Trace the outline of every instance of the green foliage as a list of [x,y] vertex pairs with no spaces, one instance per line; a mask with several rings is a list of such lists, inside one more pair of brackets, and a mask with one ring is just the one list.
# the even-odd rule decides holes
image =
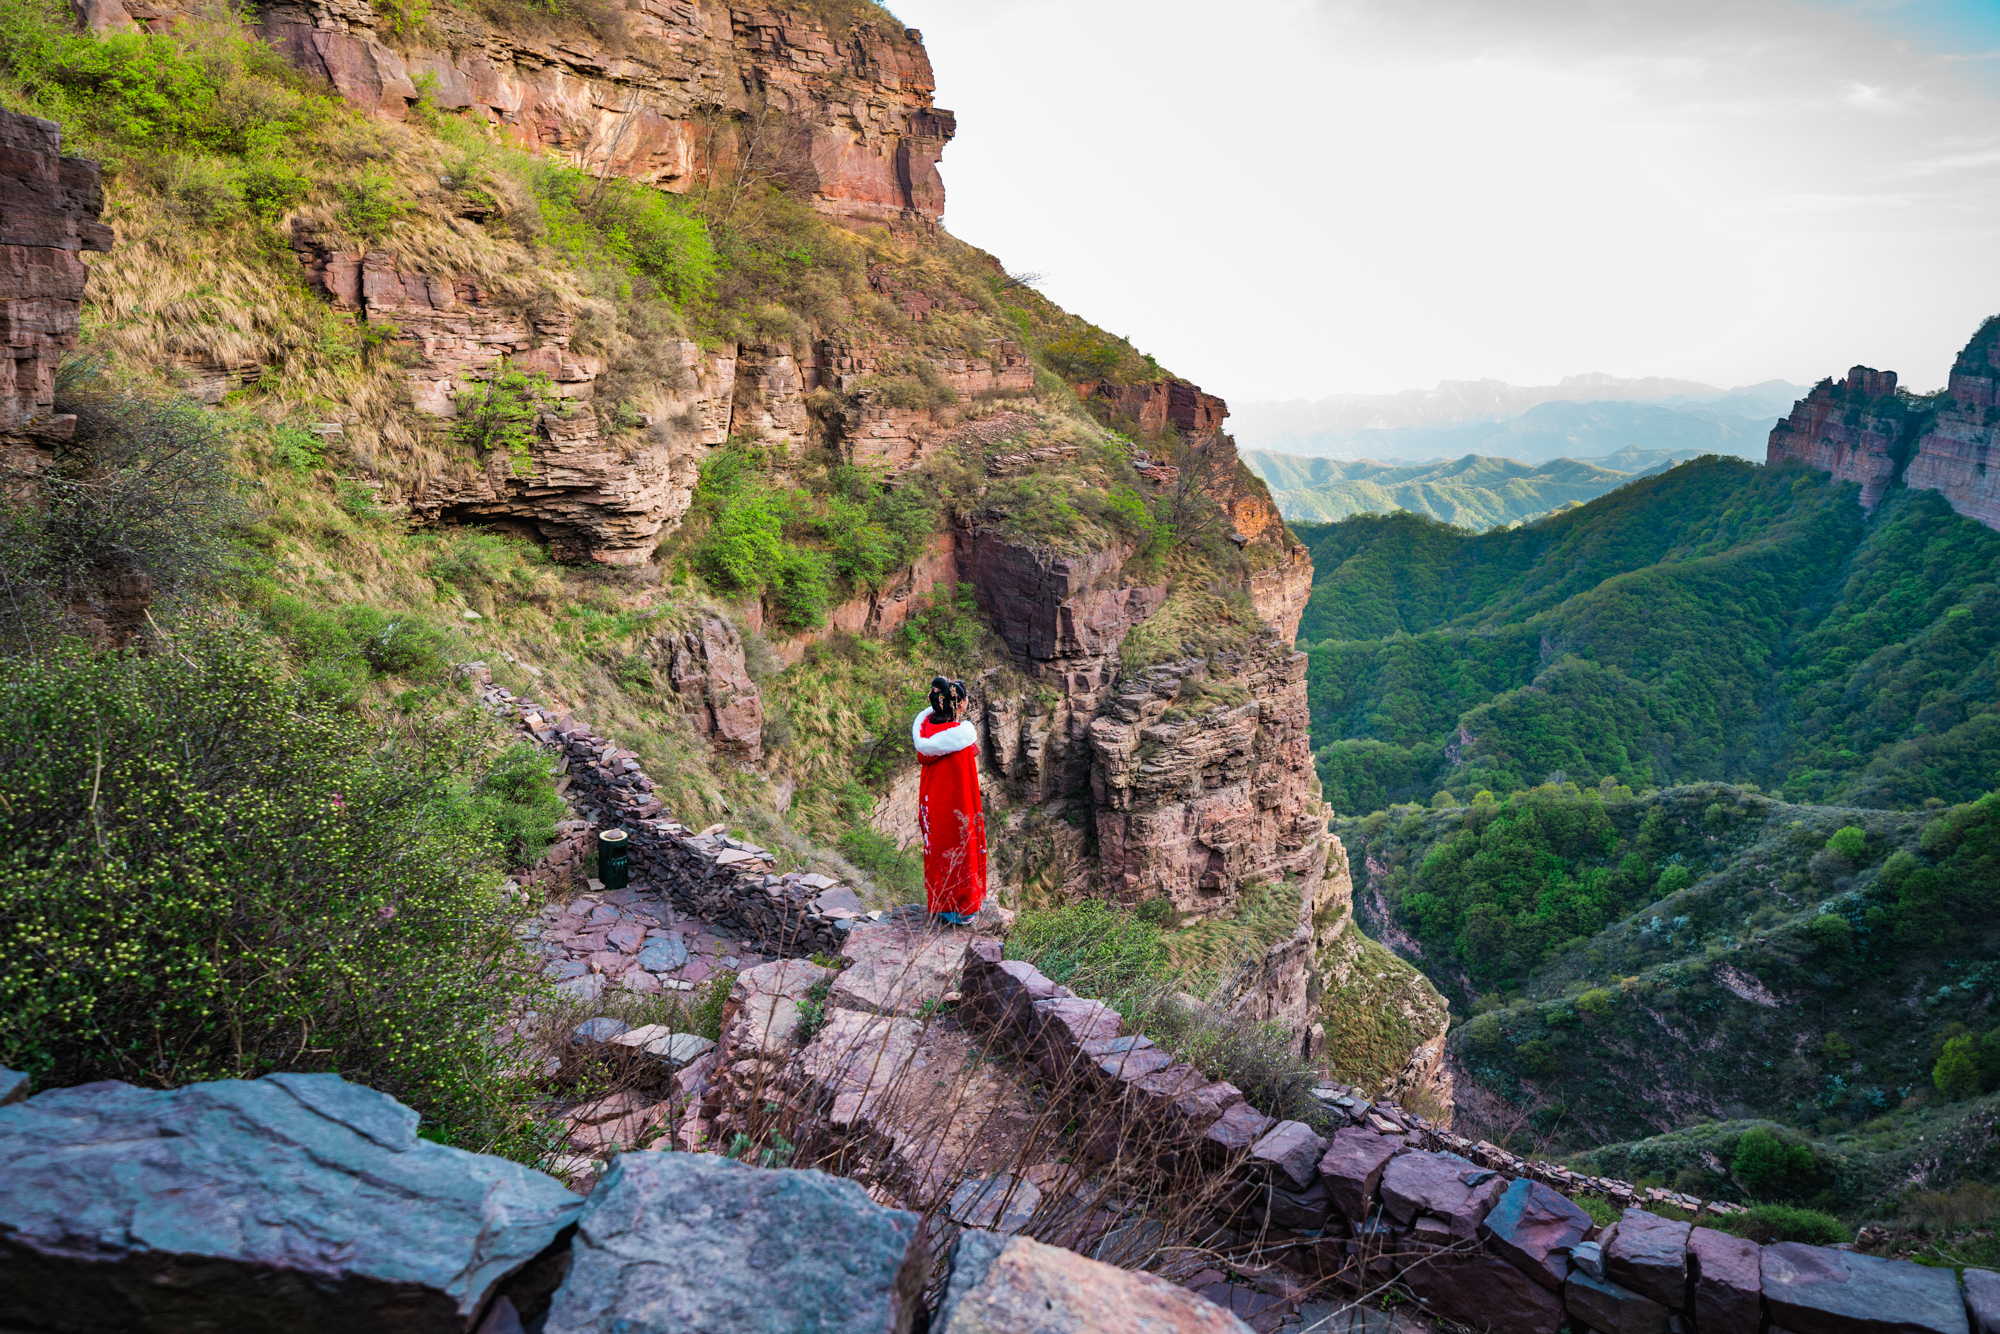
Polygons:
[[0,5],[0,74],[31,98],[37,110],[65,125],[67,151],[197,153],[247,160],[255,169],[290,170],[280,165],[304,134],[333,112],[329,100],[313,91],[267,46],[232,26],[179,22],[167,33],[125,32],[98,37],[75,32],[67,7],[50,0],[5,0]]
[[1297,530],[1315,553],[1315,586],[1300,631],[1310,650],[1308,685],[1321,779],[1336,808],[1354,811],[1473,786],[1523,788],[1558,770],[1578,783],[1632,786],[1730,778],[1762,781],[1798,800],[1844,799],[1883,807],[1965,799],[1985,789],[2000,760],[2000,724],[1989,683],[2000,670],[2000,535],[1955,514],[1931,492],[1896,492],[1865,524],[1845,489],[1800,472],[1709,458],[1686,464],[1529,527],[1475,536],[1413,515],[1367,516]]
[[856,825],[842,832],[838,840],[839,851],[855,865],[867,871],[884,888],[896,894],[902,901],[921,901],[923,897],[923,871],[920,851],[900,851],[893,839],[865,825]]
[[1932,1072],[1932,1080],[1939,1093],[1947,1099],[1960,1099],[1976,1095],[1981,1091],[1980,1043],[1976,1035],[1962,1034],[1947,1040]]
[[335,610],[320,609],[295,596],[259,589],[256,601],[268,624],[278,631],[298,663],[301,690],[322,702],[344,707],[353,705],[368,682],[394,676],[412,682],[435,681],[446,667],[447,643],[441,630],[414,614],[394,615],[367,604],[351,604]]
[[718,270],[718,255],[705,226],[676,195],[616,177],[599,177],[546,160],[538,160],[530,170],[529,182],[538,205],[542,238],[579,267],[608,264],[624,271],[644,288],[636,295],[668,300],[680,305],[704,299],[712,293]]
[[1851,862],[1860,862],[1865,854],[1866,838],[1865,831],[1855,826],[1847,826],[1838,830],[1827,839],[1825,846]]
[[554,788],[554,765],[548,756],[532,743],[516,742],[490,762],[472,791],[472,808],[479,818],[491,825],[500,842],[508,866],[529,867],[556,839],[556,824],[567,816],[567,807]]
[[1703,1224],[1764,1245],[1780,1242],[1794,1242],[1819,1246],[1831,1246],[1852,1240],[1852,1232],[1838,1218],[1807,1208],[1777,1204],[1762,1204],[1750,1208],[1745,1214],[1727,1216],[1716,1222],[1703,1218]]
[[1022,910],[1007,946],[1008,957],[1030,960],[1050,979],[1084,996],[1106,998],[1162,981],[1169,976],[1168,956],[1161,928],[1100,900],[1086,900],[1042,911]]
[[691,517],[690,564],[719,592],[762,594],[783,626],[804,629],[821,625],[838,591],[877,587],[892,571],[909,566],[936,529],[939,509],[915,478],[892,491],[862,469],[840,466],[830,469],[816,491],[782,484],[768,472],[766,456],[752,446],[735,444],[718,451],[704,463]]
[[12,663],[0,680],[0,709],[9,719],[0,784],[0,1060],[58,1086],[112,1077],[155,1087],[280,1070],[327,1070],[393,1093],[464,1143],[487,1146],[510,1129],[489,1122],[505,1052],[488,1041],[520,993],[515,951],[493,890],[492,843],[454,760],[452,734],[414,726],[391,748],[290,681],[265,643],[238,624],[185,625],[162,652],[94,654],[77,647]]
[[373,240],[386,236],[396,223],[409,214],[410,207],[394,180],[380,168],[369,168],[356,173],[335,188],[340,200],[339,217],[348,230],[361,238]]
[[1787,1198],[1805,1193],[1815,1185],[1820,1172],[1810,1145],[1789,1141],[1761,1128],[1754,1128],[1742,1134],[1730,1165],[1731,1172],[1757,1198],[1766,1200]]
[[531,450],[543,412],[561,412],[551,378],[542,372],[524,373],[504,362],[487,381],[467,381],[459,392],[452,429],[453,440],[483,457],[499,450],[509,455],[511,471],[517,476],[526,476],[532,469]]

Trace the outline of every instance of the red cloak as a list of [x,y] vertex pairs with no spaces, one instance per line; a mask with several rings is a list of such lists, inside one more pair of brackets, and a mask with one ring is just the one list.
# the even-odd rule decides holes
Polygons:
[[928,912],[978,913],[986,891],[987,853],[976,761],[977,732],[970,722],[935,724],[927,708],[913,720],[912,737],[922,767],[918,804],[918,822],[924,846],[924,877]]

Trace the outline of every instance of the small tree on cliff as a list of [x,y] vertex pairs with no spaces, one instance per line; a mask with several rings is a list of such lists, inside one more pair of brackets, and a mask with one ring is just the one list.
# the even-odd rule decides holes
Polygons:
[[1233,448],[1220,436],[1194,440],[1175,432],[1159,460],[1175,468],[1176,474],[1157,500],[1162,518],[1180,541],[1200,545],[1231,532],[1232,522],[1224,503],[1234,480],[1236,464]]
[[456,417],[451,431],[455,441],[471,448],[483,458],[498,449],[510,455],[510,468],[516,476],[526,475],[532,469],[531,450],[543,406],[553,397],[553,384],[549,376],[540,372],[529,374],[504,363],[487,382],[468,382],[458,396]]

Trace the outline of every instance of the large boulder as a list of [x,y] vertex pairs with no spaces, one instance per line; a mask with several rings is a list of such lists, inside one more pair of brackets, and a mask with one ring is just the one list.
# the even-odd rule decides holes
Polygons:
[[908,1334],[920,1319],[927,1264],[918,1215],[873,1204],[860,1184],[814,1171],[761,1170],[714,1155],[640,1152],[621,1155],[593,1193],[578,1225],[569,1273],[554,1296],[545,1334],[667,1334],[671,1331],[726,1330],[734,1334],[787,1334],[809,1328],[831,1334]]
[[1347,1128],[1336,1131],[1318,1166],[1334,1205],[1348,1219],[1358,1221],[1365,1218],[1374,1201],[1384,1169],[1392,1157],[1403,1150],[1404,1142],[1400,1137],[1385,1137],[1367,1128]]
[[1702,1226],[1691,1230],[1687,1254],[1695,1321],[1702,1334],[1758,1334],[1761,1318],[1761,1262],[1757,1243]]
[[1792,1243],[1777,1243],[1761,1249],[1761,1287],[1773,1324],[1798,1334],[1969,1334],[1969,1316],[1954,1273],[1948,1269],[1934,1268],[1852,1252]]
[[1564,1287],[1564,1302],[1574,1320],[1601,1334],[1667,1334],[1668,1312],[1665,1306],[1608,1279],[1595,1278],[1580,1268],[1572,1271]]
[[[1430,1314],[1472,1329],[1502,1331],[1508,1334],[1556,1334],[1564,1315],[1562,1301],[1507,1262],[1489,1254],[1442,1251],[1427,1256],[1419,1255],[1404,1264],[1399,1276]],[[1406,1253],[1416,1250],[1414,1244],[1405,1243]]]
[[1024,1238],[969,1231],[961,1234],[954,1251],[946,1292],[933,1327],[940,1334],[1249,1334],[1249,1327],[1225,1309],[1192,1292],[1150,1274],[1127,1271]]
[[1479,1227],[1479,1235],[1499,1254],[1546,1288],[1559,1291],[1569,1272],[1569,1254],[1594,1224],[1586,1212],[1551,1187],[1523,1177],[1511,1183]]
[[1319,1162],[1327,1147],[1327,1142],[1303,1122],[1283,1121],[1270,1129],[1250,1147],[1248,1166],[1264,1174],[1275,1184],[1300,1192],[1309,1190],[1316,1183]]
[[1407,1226],[1421,1213],[1435,1215],[1447,1221],[1453,1238],[1474,1239],[1478,1227],[1507,1186],[1495,1171],[1478,1166],[1455,1154],[1418,1151],[1396,1156],[1385,1166],[1380,1187],[1384,1208],[1396,1221]]
[[551,1178],[505,1160],[448,1148],[417,1136],[418,1114],[385,1095],[328,1075],[276,1074],[254,1081],[217,1081],[159,1093],[111,1082],[51,1091],[0,1111],[0,1324],[67,1330],[280,1329],[298,1331],[468,1331],[509,1281],[532,1283],[527,1271],[577,1219],[584,1202]]
[[1606,1268],[1610,1280],[1677,1311],[1686,1301],[1686,1260],[1690,1223],[1666,1219],[1637,1208],[1624,1209],[1616,1234],[1604,1248]]

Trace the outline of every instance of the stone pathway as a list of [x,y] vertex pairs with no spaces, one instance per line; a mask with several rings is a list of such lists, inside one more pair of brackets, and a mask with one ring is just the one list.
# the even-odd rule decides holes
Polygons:
[[726,930],[695,921],[676,911],[664,895],[642,883],[620,890],[592,889],[566,903],[550,903],[519,932],[547,961],[546,970],[561,992],[581,1000],[595,1000],[613,986],[642,996],[670,992],[694,993],[722,972],[734,972],[766,961]]

